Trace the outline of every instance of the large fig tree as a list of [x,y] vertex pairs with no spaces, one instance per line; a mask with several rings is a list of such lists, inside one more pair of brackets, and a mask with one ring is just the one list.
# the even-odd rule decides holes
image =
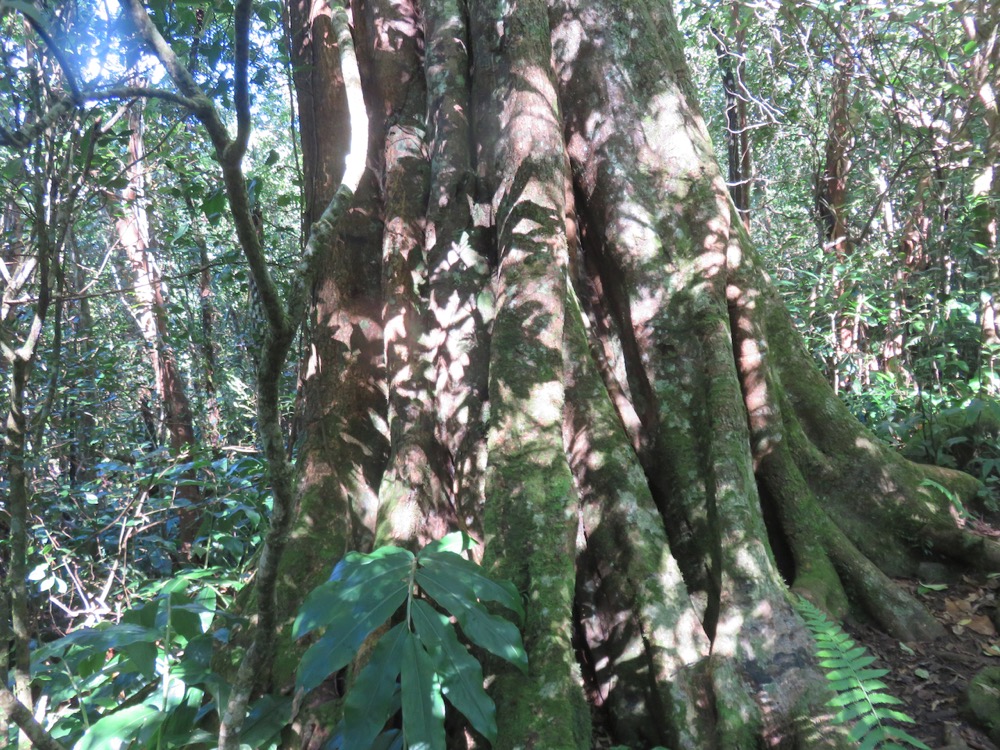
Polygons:
[[[907,462],[876,440],[837,400],[802,345],[733,210],[699,111],[670,4],[656,0],[370,1],[353,4],[353,28],[369,120],[368,169],[317,274],[309,360],[305,363],[307,435],[299,457],[299,505],[279,577],[279,610],[285,618],[300,600],[304,573],[320,578],[344,551],[388,542],[416,544],[458,527],[486,539],[485,562],[525,593],[530,679],[501,673],[494,683],[501,747],[588,748],[594,710],[607,717],[614,740],[640,747],[754,747],[758,741],[815,744],[831,741],[810,722],[824,702],[806,633],[790,602],[791,589],[837,617],[868,616],[900,639],[933,639],[942,629],[891,577],[912,574],[922,560],[997,569],[1000,547],[961,528],[940,485],[967,502],[978,489],[970,478]],[[300,112],[310,215],[317,218],[339,183],[349,113],[326,9],[293,1],[290,6]]]

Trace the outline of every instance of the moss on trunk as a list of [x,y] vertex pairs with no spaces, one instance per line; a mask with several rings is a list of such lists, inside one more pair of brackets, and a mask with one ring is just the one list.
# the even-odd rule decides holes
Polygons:
[[[921,484],[930,476],[965,500],[977,489],[974,480],[909,464],[878,443],[839,403],[810,360],[733,211],[690,89],[671,12],[661,3],[595,0],[518,2],[428,0],[420,5],[387,2],[355,3],[355,29],[372,116],[368,174],[318,280],[306,384],[305,439],[300,452],[301,503],[282,573],[284,617],[307,590],[291,581],[317,580],[346,548],[364,548],[378,537],[412,546],[452,526],[483,535],[488,568],[515,582],[525,599],[528,679],[495,665],[490,679],[503,748],[589,748],[593,720],[623,744],[680,748],[842,746],[844,737],[825,724],[826,682],[815,666],[810,638],[791,605],[790,589],[808,596],[834,616],[871,616],[901,638],[934,637],[934,623],[888,576],[912,571],[929,552],[963,565],[997,565],[998,546],[960,529],[947,500]],[[309,719],[320,724],[337,715],[337,688],[315,698],[334,707]],[[280,679],[288,681],[296,653],[287,642]]]

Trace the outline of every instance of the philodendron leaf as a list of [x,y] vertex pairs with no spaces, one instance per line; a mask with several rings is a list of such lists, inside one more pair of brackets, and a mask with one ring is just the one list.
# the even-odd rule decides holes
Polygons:
[[511,582],[497,582],[485,575],[480,567],[459,555],[449,551],[429,552],[425,550],[418,555],[418,562],[423,574],[437,579],[444,585],[451,587],[456,583],[471,590],[479,600],[495,602],[514,612],[523,620],[524,612],[520,595]]
[[403,655],[404,634],[406,630],[406,623],[400,623],[384,634],[372,651],[368,662],[358,675],[345,700],[344,715],[343,743],[345,748],[370,748],[396,708],[393,698],[397,690],[397,678],[400,673]]
[[450,703],[468,719],[473,728],[492,743],[496,738],[497,729],[494,704],[484,689],[484,679],[481,665],[458,640],[455,630],[447,618],[436,611],[425,601],[415,599],[413,603],[412,616],[416,631],[423,645],[434,658],[437,670],[441,678],[443,693]]
[[455,580],[427,573],[423,568],[418,568],[415,579],[425,593],[457,618],[464,634],[470,641],[516,666],[523,671],[527,671],[527,658],[518,628],[511,622],[501,617],[489,614],[476,600],[472,591]]
[[382,547],[368,555],[350,553],[335,568],[331,580],[314,589],[307,597],[301,608],[293,626],[293,638],[300,638],[318,627],[334,628],[356,619],[358,613],[372,608],[375,603],[393,596],[401,589],[405,595],[406,585],[414,558],[413,554],[407,550],[394,547]]
[[445,750],[444,709],[441,687],[432,657],[426,652],[417,636],[407,630],[403,634],[401,676],[402,721],[405,744],[408,750]]

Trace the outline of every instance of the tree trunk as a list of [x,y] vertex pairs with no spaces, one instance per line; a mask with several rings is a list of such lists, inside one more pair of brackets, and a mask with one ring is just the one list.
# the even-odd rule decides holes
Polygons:
[[[26,289],[37,290],[35,302],[26,306],[30,323],[23,332],[5,326],[0,331],[0,352],[9,371],[9,379],[3,448],[8,487],[2,499],[5,510],[5,543],[0,551],[0,568],[4,574],[0,595],[4,600],[0,613],[10,618],[10,628],[5,620],[2,631],[11,638],[2,642],[2,648],[9,648],[13,658],[10,670],[13,674],[14,697],[30,711],[33,706],[30,667],[30,646],[32,638],[32,621],[27,580],[30,525],[32,502],[29,444],[29,422],[26,412],[29,408],[29,382],[37,358],[51,300],[51,267],[59,261],[59,253],[65,234],[65,215],[61,211],[53,212],[51,226],[44,208],[46,199],[62,198],[56,192],[46,193],[39,179],[32,185],[35,189],[29,215],[34,230],[32,240],[13,277],[19,280],[18,284],[10,283],[4,290],[4,310],[0,325],[10,310],[17,311],[23,303],[18,299]],[[6,657],[2,669],[6,673],[8,667]],[[72,196],[65,203],[72,204]],[[22,275],[24,267],[30,270]]]
[[[196,445],[190,404],[174,352],[168,340],[168,323],[165,291],[157,261],[153,253],[153,242],[148,214],[146,154],[143,139],[142,103],[136,102],[129,106],[129,163],[126,170],[129,183],[123,194],[123,215],[116,221],[118,236],[132,270],[135,284],[133,293],[139,303],[136,318],[146,345],[171,450],[175,455]],[[186,556],[195,537],[200,514],[197,506],[201,500],[200,490],[188,475],[177,487],[175,496],[180,503],[178,539],[182,554]]]
[[987,283],[980,312],[981,336],[979,362],[979,380],[983,385],[996,389],[1000,378],[1000,296],[996,291],[1000,286],[1000,165],[1000,103],[989,82],[1000,66],[1000,14],[995,7],[980,4],[974,13],[969,13],[962,19],[968,40],[977,42],[977,49],[969,67],[971,78],[971,89],[979,99],[987,131],[986,145],[982,158],[985,167],[973,183],[973,196],[977,201],[978,225],[972,241],[985,251]]
[[[972,478],[903,461],[855,421],[818,372],[760,264],[731,203],[695,101],[673,16],[666,4],[631,0],[529,0],[515,4],[485,0],[368,1],[354,3],[354,32],[370,118],[368,170],[336,239],[322,250],[306,376],[306,430],[299,466],[301,500],[282,564],[279,610],[285,618],[346,550],[390,541],[411,546],[458,527],[486,540],[485,563],[524,592],[528,613],[523,632],[531,666],[528,679],[499,670],[491,688],[498,705],[499,748],[590,748],[593,717],[601,716],[616,743],[677,748],[837,745],[842,740],[821,725],[826,688],[788,589],[808,597],[836,617],[872,617],[901,640],[936,637],[942,630],[919,603],[891,583],[929,557],[968,567],[1000,565],[1000,546],[959,528],[947,500],[920,483],[930,476],[968,500],[978,489]],[[306,173],[332,176],[343,155],[317,97],[334,95],[340,83],[316,47],[329,43],[316,0],[307,14],[295,1],[288,7],[294,30],[311,27],[309,93],[297,76]],[[298,745],[318,748],[332,723],[322,706],[341,694],[338,682],[310,697],[297,721]],[[273,679],[285,683],[296,660],[286,631]]]
[[713,29],[725,100],[725,137],[726,143],[729,192],[744,227],[750,231],[750,201],[752,173],[749,124],[747,114],[747,89],[745,77],[746,46],[745,42],[746,28],[740,17],[741,6],[739,2],[733,2],[730,13],[731,29],[735,36],[735,46],[732,50],[720,31]]
[[857,358],[859,343],[849,309],[852,282],[844,278],[847,274],[846,261],[853,251],[847,220],[847,175],[850,153],[849,92],[854,73],[854,63],[848,50],[840,50],[835,57],[828,132],[823,166],[817,186],[816,204],[821,226],[821,238],[832,269],[833,290],[837,297],[837,315],[831,322],[834,329],[835,343],[830,372],[834,390],[838,391],[853,379],[852,372],[858,369]]

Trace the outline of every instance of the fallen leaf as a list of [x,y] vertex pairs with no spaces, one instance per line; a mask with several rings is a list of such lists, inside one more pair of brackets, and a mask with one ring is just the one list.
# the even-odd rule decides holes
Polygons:
[[989,617],[985,615],[976,615],[971,617],[967,625],[969,629],[981,635],[988,636],[995,636],[997,633],[996,629]]
[[919,678],[923,680],[927,680],[930,678],[930,674],[927,670],[922,668],[914,669],[914,675]]
[[931,584],[919,583],[918,588],[918,594],[925,594],[930,591],[940,591],[944,590],[948,588],[948,584]]
[[972,613],[972,607],[969,602],[963,599],[945,599],[945,607],[948,613],[956,617],[961,617]]

